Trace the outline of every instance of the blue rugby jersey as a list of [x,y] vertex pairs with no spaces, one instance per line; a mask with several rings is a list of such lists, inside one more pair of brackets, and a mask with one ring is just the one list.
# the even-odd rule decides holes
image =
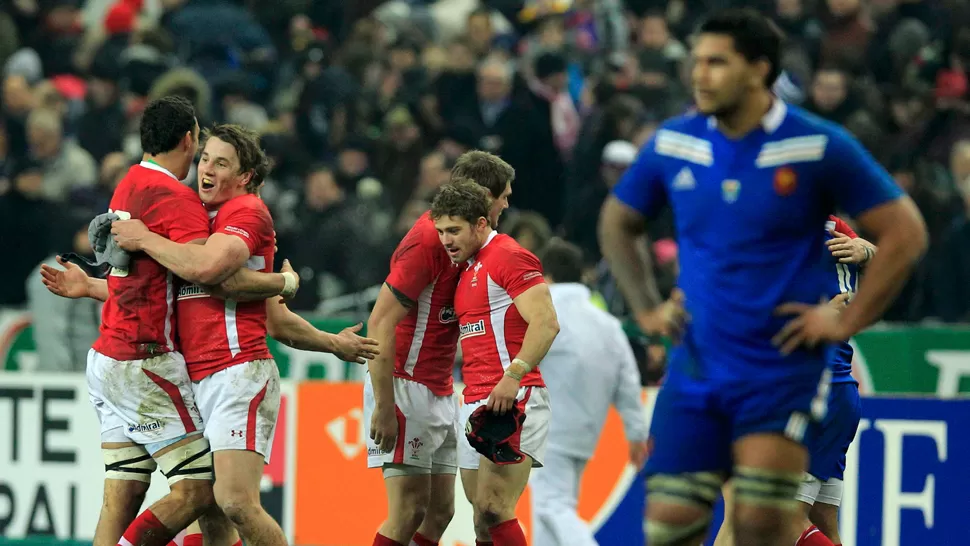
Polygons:
[[815,304],[831,292],[832,269],[826,260],[825,233],[821,228],[837,206],[854,217],[904,194],[884,169],[844,129],[777,99],[757,129],[738,139],[730,139],[718,130],[715,118],[693,113],[665,121],[612,192],[623,203],[650,218],[666,205],[673,207],[679,247],[680,275],[678,286],[684,291],[691,320],[686,329],[683,346],[691,352],[692,370],[677,370],[679,359],[672,359],[671,373],[683,372],[723,380],[781,380],[817,377],[826,361],[822,350],[801,350],[784,357],[770,340],[790,318],[775,316],[774,309],[781,303],[795,301]]

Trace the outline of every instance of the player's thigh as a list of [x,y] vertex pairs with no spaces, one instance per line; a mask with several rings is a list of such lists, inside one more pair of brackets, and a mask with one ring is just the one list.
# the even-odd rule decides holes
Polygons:
[[224,506],[227,502],[254,505],[259,505],[260,485],[264,470],[265,462],[262,455],[254,451],[224,449],[213,452],[213,459],[216,479],[214,486],[216,501],[220,506]]
[[271,358],[238,364],[212,374],[196,382],[194,386],[205,424],[205,435],[214,453],[225,450],[237,450],[258,453],[265,462],[269,463],[280,405],[280,379],[276,363]]
[[443,520],[450,520],[454,514],[455,508],[455,489],[456,473],[450,473],[430,474],[430,498],[428,508],[428,514]]
[[391,465],[404,465],[429,470],[436,466],[457,467],[455,428],[455,399],[451,396],[436,396],[426,385],[400,378],[394,378],[395,408],[399,425],[397,440],[390,451],[382,452],[370,437],[370,423],[374,408],[372,391],[365,386],[365,438],[368,449],[368,467],[375,468]]
[[122,432],[128,440],[146,447],[152,453],[202,428],[202,421],[196,405],[184,360],[180,353],[172,352],[142,360],[118,361],[92,350],[89,354],[86,374],[90,398],[102,422],[102,432],[116,428],[119,422],[123,424]]
[[861,401],[856,383],[839,383],[832,385],[826,416],[809,441],[808,446],[810,455],[809,472],[824,484],[833,478],[839,480],[843,479],[848,449],[855,437],[861,417]]
[[686,473],[711,472],[727,474],[731,467],[730,434],[730,420],[712,402],[707,386],[668,382],[659,390],[653,415],[650,432],[651,451],[645,467],[647,475],[676,475]]
[[481,512],[513,510],[527,485],[534,462],[528,455],[521,463],[499,465],[486,458],[481,458],[477,479],[476,506]]
[[533,468],[542,468],[545,460],[551,414],[551,406],[548,390],[544,387],[527,387],[521,389],[517,401],[526,416],[522,426],[519,449],[531,458]]

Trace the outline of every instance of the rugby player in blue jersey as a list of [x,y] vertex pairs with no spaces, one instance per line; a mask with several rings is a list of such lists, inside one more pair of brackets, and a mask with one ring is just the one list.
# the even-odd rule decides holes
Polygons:
[[[844,341],[831,345],[828,350],[827,361],[831,386],[828,395],[828,407],[820,429],[808,444],[810,464],[796,495],[801,505],[803,515],[790,530],[789,543],[794,542],[794,546],[842,546],[838,528],[838,514],[843,492],[843,477],[848,449],[855,436],[861,416],[861,403],[857,382],[851,374],[853,350],[850,344]],[[825,226],[827,251],[822,261],[829,270],[828,296],[833,296],[829,303],[841,311],[857,289],[861,270],[870,262],[877,248],[867,241],[858,237],[850,226],[836,216],[830,216]],[[719,530],[714,546],[733,546],[730,506],[732,497],[730,482],[723,491],[727,510],[724,522]]]
[[[826,352],[830,343],[846,340],[879,318],[904,284],[927,244],[926,226],[916,207],[859,143],[843,129],[775,98],[769,90],[780,70],[781,36],[774,24],[754,10],[719,11],[702,24],[693,46],[691,72],[696,111],[664,122],[604,204],[599,229],[602,250],[641,327],[649,333],[674,334],[678,341],[671,353],[668,375],[656,402],[651,433],[654,449],[647,464],[648,502],[645,530],[650,546],[697,545],[708,532],[714,503],[726,478],[734,481],[733,523],[735,543],[749,546],[787,544],[787,534],[799,517],[795,496],[809,463],[805,441],[825,409]],[[825,295],[831,273],[823,262],[825,232],[820,228],[838,206],[874,237],[880,250],[868,266],[867,278],[844,311],[830,306]],[[679,289],[668,302],[660,303],[648,263],[635,249],[645,221],[669,204],[674,212],[680,259]]]

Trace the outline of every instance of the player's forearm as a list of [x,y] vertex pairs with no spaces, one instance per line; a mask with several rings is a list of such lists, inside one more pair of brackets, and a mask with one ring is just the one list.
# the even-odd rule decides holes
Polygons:
[[238,270],[229,277],[213,288],[212,293],[218,297],[240,301],[258,301],[268,299],[281,294],[285,287],[285,277],[280,273],[267,273],[256,271],[243,267]]
[[396,323],[389,320],[379,320],[368,321],[367,328],[368,335],[377,340],[379,354],[367,363],[375,398],[376,405],[382,407],[393,407],[395,403],[393,384],[393,377],[395,352],[395,333]]
[[920,241],[924,238],[918,233],[911,233],[907,230],[894,230],[879,239],[878,251],[867,264],[865,277],[857,293],[842,313],[841,323],[847,337],[854,335],[879,319],[905,285],[915,265],[921,256],[925,247]]
[[599,230],[601,250],[610,268],[611,273],[624,296],[627,303],[633,313],[638,314],[653,309],[662,302],[657,285],[649,253],[641,251],[638,244],[639,233],[628,226],[619,218],[603,218],[600,223]]
[[548,352],[560,330],[556,316],[552,315],[531,321],[528,326],[520,349],[515,358],[522,360],[534,367],[539,365]]
[[142,243],[142,249],[160,264],[184,280],[194,283],[206,285],[216,285],[228,278],[233,271],[212,267],[216,260],[211,251],[205,245],[176,243],[153,233],[145,237]]
[[333,334],[319,330],[301,316],[293,312],[284,306],[278,301],[270,301],[267,305],[278,305],[283,308],[277,313],[268,316],[267,326],[271,337],[279,342],[295,349],[301,350],[330,353],[334,352],[335,346]]
[[103,302],[107,301],[109,295],[107,283],[105,279],[92,278],[88,277],[87,284],[88,296],[93,299]]

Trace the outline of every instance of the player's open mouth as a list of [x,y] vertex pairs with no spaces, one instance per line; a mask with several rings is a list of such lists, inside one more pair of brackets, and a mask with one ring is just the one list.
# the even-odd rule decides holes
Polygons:
[[203,178],[201,184],[201,189],[206,190],[210,190],[215,187],[215,185],[211,180],[207,178]]

